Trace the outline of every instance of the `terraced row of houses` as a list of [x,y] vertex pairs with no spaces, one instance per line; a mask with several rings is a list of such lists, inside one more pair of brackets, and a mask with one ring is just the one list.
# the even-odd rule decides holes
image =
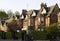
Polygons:
[[[24,9],[22,10],[22,14],[20,15],[16,14],[18,15],[12,17],[15,19],[15,20],[20,21],[16,23],[20,25],[20,28],[24,28],[21,30],[25,29],[29,29],[28,28],[37,30],[41,25],[46,26],[48,26],[52,24],[56,23],[60,24],[60,9],[58,5],[58,4],[53,5],[48,7],[46,4],[43,3],[42,2],[40,6],[42,7],[38,10],[30,10],[28,11]],[[10,22],[12,20],[11,18]],[[16,18],[14,18],[14,17],[15,17]],[[7,19],[7,21],[8,21],[8,20]]]

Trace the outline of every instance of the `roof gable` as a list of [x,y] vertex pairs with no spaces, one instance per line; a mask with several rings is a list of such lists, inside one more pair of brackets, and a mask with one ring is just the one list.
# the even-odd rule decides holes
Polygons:
[[49,7],[50,9],[47,14],[49,15],[46,16],[50,16],[50,15],[53,11],[55,7],[56,9],[55,5],[56,6],[59,8],[57,4],[54,5]]

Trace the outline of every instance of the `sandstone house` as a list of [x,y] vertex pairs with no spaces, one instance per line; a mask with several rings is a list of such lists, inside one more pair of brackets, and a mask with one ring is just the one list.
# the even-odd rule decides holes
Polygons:
[[[49,26],[51,24],[57,23],[60,24],[60,8],[59,7],[58,4],[52,5],[52,6],[47,6],[46,4],[43,3],[42,2],[40,6],[41,8],[39,10],[30,10],[28,11],[24,9],[22,10],[22,14],[21,15],[19,15],[18,14],[13,17],[13,18],[10,18],[10,21],[7,20],[8,23],[11,23],[11,21],[13,21],[13,18],[16,20],[17,23],[16,23],[19,27],[22,28],[22,31],[23,29],[31,29],[31,30],[34,30],[34,29],[37,30],[39,28],[39,26],[43,25],[43,26]],[[14,17],[15,17],[15,18]]]

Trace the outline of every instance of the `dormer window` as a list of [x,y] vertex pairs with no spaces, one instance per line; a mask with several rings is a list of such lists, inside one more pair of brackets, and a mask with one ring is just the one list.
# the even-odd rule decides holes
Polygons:
[[20,18],[20,19],[24,19],[24,18],[23,14]]
[[27,19],[29,17],[26,15],[25,19]]
[[42,14],[46,14],[46,9],[44,7],[41,13]]
[[35,14],[34,10],[32,16],[36,16],[36,12]]

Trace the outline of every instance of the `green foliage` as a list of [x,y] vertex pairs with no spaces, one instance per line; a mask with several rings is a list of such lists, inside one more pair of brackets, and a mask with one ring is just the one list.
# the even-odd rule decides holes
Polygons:
[[47,31],[57,31],[58,29],[56,22],[55,24],[51,24],[47,29]]
[[[9,39],[13,39],[12,34],[14,32],[10,33],[12,32],[7,32],[6,34],[6,38]],[[18,34],[17,32],[15,36],[17,36],[19,40],[20,38],[21,40],[21,32],[18,32]]]
[[5,11],[0,11],[0,19],[6,18],[4,19],[8,18],[8,16]]
[[58,37],[60,37],[60,31],[58,31]]
[[22,38],[22,33],[26,31],[19,31],[21,32],[17,32],[17,36],[19,40],[20,39]]
[[42,39],[40,40],[45,40],[46,38],[47,33],[43,31],[33,31],[32,33],[33,39],[39,40]]
[[56,38],[58,35],[59,34],[57,24],[55,23],[51,25],[47,28],[47,35],[48,39]]
[[6,38],[8,39],[12,39],[12,35],[11,32],[6,32]]
[[2,36],[2,32],[0,30],[0,40]]
[[[35,40],[46,40],[46,39],[52,39],[52,38],[56,38],[57,36],[60,37],[60,31],[57,29],[57,24],[55,23],[55,24],[53,24],[48,27],[47,27],[47,29],[43,31],[32,31],[32,33],[31,34],[34,40],[35,39]],[[7,39],[12,39],[12,35],[11,32],[6,32],[6,37],[7,37]],[[17,34],[16,35],[20,40],[22,37],[21,35],[24,31],[17,32]],[[12,24],[12,27],[17,27],[13,25],[13,24],[11,23]],[[1,36],[1,32],[0,32],[0,36]],[[15,22],[12,22],[15,23]],[[14,28],[13,29],[14,29]],[[15,29],[16,29],[16,28]],[[13,33],[13,32],[12,33]],[[0,38],[1,38],[1,37]]]

